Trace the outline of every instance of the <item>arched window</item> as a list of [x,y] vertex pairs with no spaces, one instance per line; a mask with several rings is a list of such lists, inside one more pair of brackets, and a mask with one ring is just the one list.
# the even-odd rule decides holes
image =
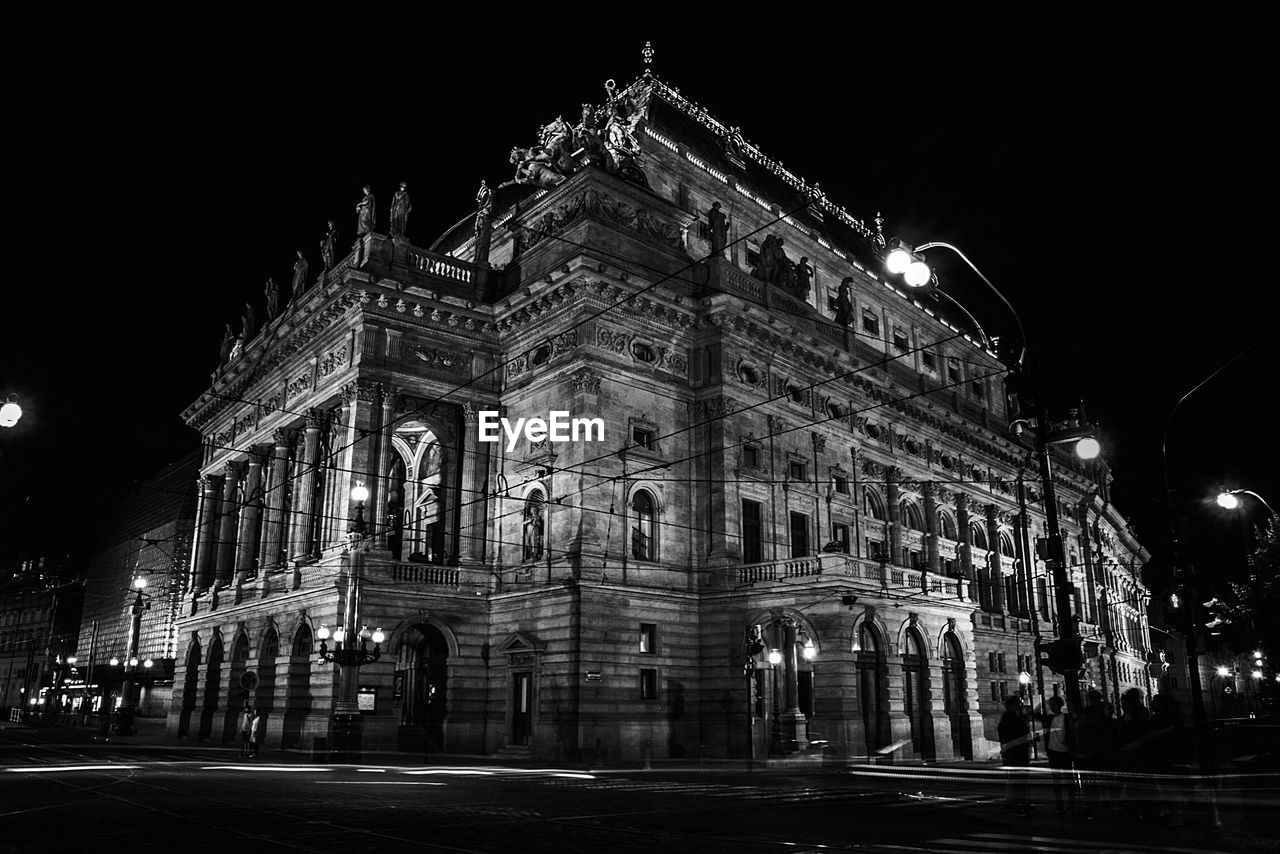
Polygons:
[[969,527],[970,539],[970,545],[984,550],[988,548],[986,531],[982,525],[976,521],[970,523]]
[[1001,531],[999,535],[999,548],[1001,556],[1012,557],[1016,557],[1016,550],[1012,537],[1009,533]]
[[901,514],[900,517],[903,525],[910,530],[924,531],[924,526],[922,515],[917,505],[912,500],[903,500],[900,505]]
[[953,633],[947,633],[942,643],[943,675],[943,689],[944,711],[952,716],[966,710],[964,694],[964,664],[959,644]]
[[267,662],[272,665],[275,659],[279,654],[279,640],[278,635],[274,627],[268,627],[263,639],[259,657],[260,661]]
[[885,505],[878,492],[868,487],[864,492],[865,511],[870,518],[883,521],[886,519]]
[[904,682],[904,709],[909,719],[912,747],[922,759],[932,759],[932,734],[929,728],[930,707],[928,665],[925,643],[916,630],[912,629],[906,632],[903,660]]
[[545,498],[541,491],[535,489],[529,493],[525,500],[525,505],[523,513],[523,561],[533,561],[541,559],[544,554],[545,530]]
[[308,625],[304,624],[300,626],[295,634],[292,647],[292,655],[298,657],[311,657],[313,644],[312,637],[312,633]]
[[236,636],[232,648],[231,660],[233,664],[238,664],[246,662],[249,656],[249,645],[247,637],[242,632]]
[[938,531],[943,538],[954,541],[957,540],[957,530],[955,521],[950,515],[943,511],[938,511]]
[[651,494],[645,490],[637,490],[633,495],[631,508],[634,520],[632,530],[632,557],[638,560],[651,561],[657,560],[657,549],[658,545],[656,515],[656,504]]

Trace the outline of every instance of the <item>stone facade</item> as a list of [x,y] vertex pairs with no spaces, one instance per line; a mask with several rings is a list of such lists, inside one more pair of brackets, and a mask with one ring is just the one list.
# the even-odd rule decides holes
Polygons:
[[[634,162],[589,137],[576,155],[557,133],[557,159],[538,161],[524,149],[518,181],[499,186],[473,222],[442,237],[435,252],[371,231],[218,369],[211,389],[184,413],[206,442],[191,577],[184,600],[171,727],[188,738],[230,738],[242,696],[266,710],[268,747],[308,747],[327,734],[339,684],[337,667],[316,663],[316,631],[340,624],[357,573],[361,624],[386,629],[383,658],[359,669],[365,744],[441,751],[530,753],[557,759],[798,755],[819,738],[844,757],[987,758],[998,712],[989,692],[1017,691],[1016,659],[1034,670],[1033,634],[1052,634],[1052,603],[1042,564],[1020,558],[1044,525],[1038,494],[1028,488],[1030,536],[1019,537],[1017,487],[1028,447],[1010,435],[1001,361],[983,346],[875,272],[885,239],[655,78],[647,75],[599,109],[617,139],[633,130],[642,156]],[[1056,477],[1066,507],[1086,636],[1102,618],[1095,594],[1123,575],[1125,605],[1133,607],[1142,552],[1103,495],[1110,474],[1059,458]],[[604,441],[479,443],[478,412],[545,418],[551,409],[604,420]],[[724,249],[706,213],[717,200],[728,214]],[[346,530],[358,516],[372,531],[353,545]],[[371,493],[360,507],[349,496],[356,483]],[[1110,632],[1105,647],[1134,656]],[[840,315],[841,282],[852,300]]]

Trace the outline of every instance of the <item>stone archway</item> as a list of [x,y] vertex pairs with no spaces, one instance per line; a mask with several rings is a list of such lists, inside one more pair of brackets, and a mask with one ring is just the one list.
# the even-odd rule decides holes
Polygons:
[[401,633],[396,651],[393,697],[400,716],[398,741],[403,749],[441,752],[446,748],[450,649],[447,637],[441,629],[428,623],[416,623]]
[[221,672],[223,657],[223,643],[220,635],[215,633],[205,666],[204,693],[198,738],[204,740],[212,737],[214,720],[218,709],[218,702],[220,694]]
[[197,694],[199,687],[199,668],[201,663],[202,653],[201,647],[198,637],[193,636],[189,646],[186,662],[182,702],[179,718],[177,734],[180,738],[188,737],[192,717],[197,705]]
[[949,720],[953,755],[958,758],[973,759],[965,671],[965,659],[961,645],[954,632],[948,631],[942,639],[940,651],[942,659],[942,689],[944,710]]
[[227,678],[223,688],[227,701],[224,716],[222,738],[223,742],[234,742],[239,739],[239,720],[244,707],[248,702],[248,692],[241,687],[240,680],[246,669],[249,655],[249,644],[247,635],[240,629],[233,641]]
[[904,684],[903,703],[908,720],[913,750],[920,759],[928,761],[935,758],[932,725],[929,667],[926,642],[915,628],[910,628],[905,633],[902,663]]
[[281,716],[281,748],[286,749],[298,748],[305,739],[307,718],[311,711],[312,698],[310,683],[313,649],[313,635],[309,625],[303,621],[293,636],[285,679],[284,705]]

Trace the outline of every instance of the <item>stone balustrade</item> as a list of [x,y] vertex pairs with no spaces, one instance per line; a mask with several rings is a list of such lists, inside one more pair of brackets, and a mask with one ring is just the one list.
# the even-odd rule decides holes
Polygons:
[[[932,574],[841,554],[826,554],[822,555],[740,565],[732,569],[736,574],[738,584],[770,582],[793,578],[814,577],[856,580],[866,582],[865,586],[887,591],[910,591],[941,599],[959,601],[967,599],[967,591],[963,580]],[[927,580],[928,590],[922,590]]]

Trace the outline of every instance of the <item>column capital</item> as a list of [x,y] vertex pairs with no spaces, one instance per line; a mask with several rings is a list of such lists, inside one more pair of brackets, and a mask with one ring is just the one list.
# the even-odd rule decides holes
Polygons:
[[395,409],[396,402],[402,390],[399,387],[389,384],[381,384],[378,388],[378,393],[379,401],[384,410],[389,412]]
[[200,476],[199,481],[202,488],[206,490],[216,490],[220,487],[224,476],[211,473],[207,473]]
[[257,444],[249,447],[246,463],[250,467],[263,465],[270,454],[272,447],[270,444]]
[[229,482],[237,482],[242,478],[246,470],[246,461],[237,460],[229,461],[225,464],[225,479]]
[[463,402],[461,410],[464,422],[467,424],[476,424],[478,421],[478,409],[475,403],[469,400]]
[[309,408],[306,413],[306,422],[305,429],[309,431],[319,431],[323,429],[327,420],[327,414],[322,410],[318,408]]
[[292,444],[294,430],[288,428],[277,428],[273,433],[273,442],[275,449],[285,448],[286,449]]

